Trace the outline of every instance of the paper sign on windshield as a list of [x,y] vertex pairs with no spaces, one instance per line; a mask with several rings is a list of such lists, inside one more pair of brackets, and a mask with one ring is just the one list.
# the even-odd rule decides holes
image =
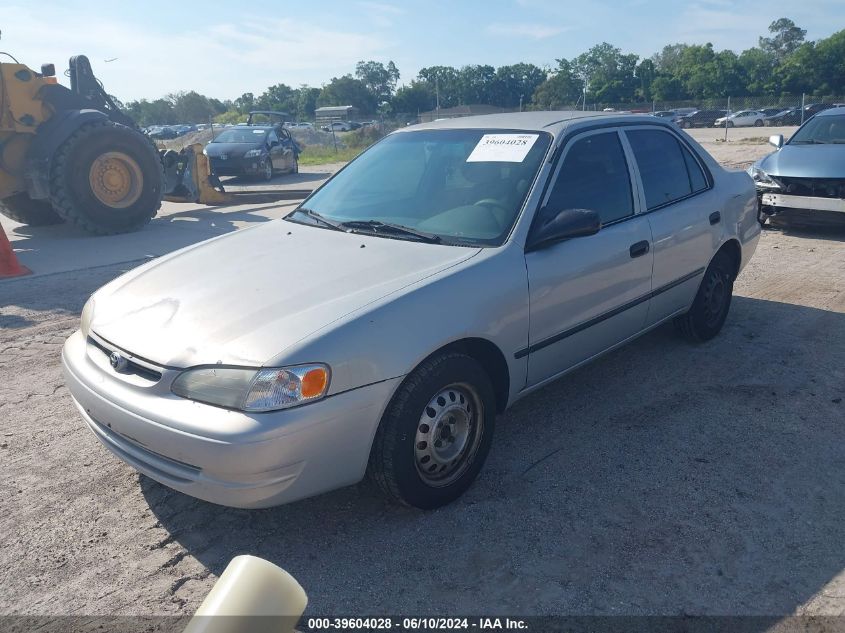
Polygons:
[[522,162],[536,141],[539,135],[535,134],[484,134],[465,162]]

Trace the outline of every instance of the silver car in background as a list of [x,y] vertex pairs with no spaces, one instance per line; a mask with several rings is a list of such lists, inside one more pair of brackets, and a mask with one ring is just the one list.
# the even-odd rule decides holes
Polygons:
[[688,135],[655,117],[581,112],[535,112],[454,119],[406,128],[383,139],[345,167],[286,218],[212,239],[138,267],[95,292],[83,310],[80,330],[69,338],[62,353],[67,383],[86,425],[115,455],[155,480],[192,496],[235,507],[267,507],[356,483],[367,473],[391,499],[416,507],[433,508],[454,500],[472,484],[490,449],[497,414],[527,394],[670,319],[690,340],[705,341],[718,334],[728,314],[734,280],[752,256],[760,234],[754,187],[747,173],[725,171]]

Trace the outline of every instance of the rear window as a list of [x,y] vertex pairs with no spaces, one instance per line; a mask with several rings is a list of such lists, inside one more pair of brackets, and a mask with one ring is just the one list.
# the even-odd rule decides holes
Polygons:
[[707,188],[707,181],[698,163],[686,148],[672,134],[658,130],[625,130],[638,165],[646,200],[647,208],[651,210],[671,203]]

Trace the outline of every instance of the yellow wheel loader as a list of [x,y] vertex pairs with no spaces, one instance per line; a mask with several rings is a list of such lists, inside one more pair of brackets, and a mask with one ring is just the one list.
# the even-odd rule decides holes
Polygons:
[[161,204],[164,184],[162,164],[156,147],[117,106],[94,75],[88,59],[80,54],[69,60],[70,89],[57,83],[53,64],[44,64],[38,73],[12,59],[14,63],[0,62],[0,212],[16,221],[31,225],[43,225],[68,221],[94,234],[111,234],[137,230],[155,216]]

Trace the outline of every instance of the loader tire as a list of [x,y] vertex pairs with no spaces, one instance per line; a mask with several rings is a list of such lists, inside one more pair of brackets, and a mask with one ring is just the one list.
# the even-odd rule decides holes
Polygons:
[[132,232],[148,223],[161,206],[163,182],[162,164],[159,155],[147,138],[138,130],[109,121],[99,121],[81,126],[59,148],[54,156],[51,173],[51,202],[58,215],[88,232],[102,235]]
[[65,221],[53,209],[49,201],[45,200],[33,200],[25,192],[15,194],[0,201],[0,213],[17,222],[31,226],[42,226],[58,224]]

